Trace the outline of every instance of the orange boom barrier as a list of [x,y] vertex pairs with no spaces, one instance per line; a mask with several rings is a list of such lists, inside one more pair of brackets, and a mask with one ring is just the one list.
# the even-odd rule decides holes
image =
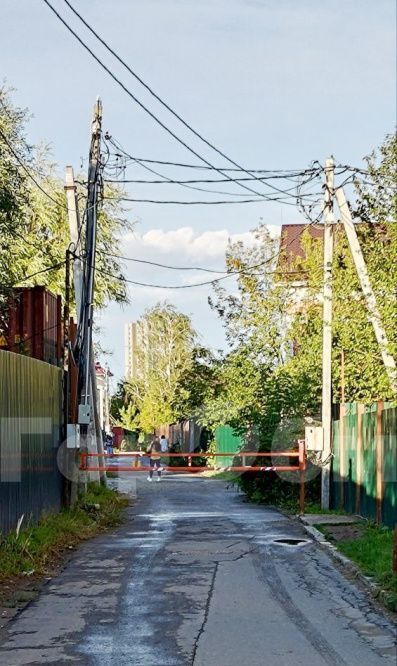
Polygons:
[[[248,451],[240,452],[233,452],[211,453],[207,452],[193,453],[188,452],[172,453],[165,452],[161,454],[162,458],[186,458],[188,465],[178,466],[161,465],[163,470],[182,473],[199,473],[203,471],[214,471],[221,472],[225,471],[245,473],[254,472],[298,472],[300,476],[300,511],[304,513],[305,490],[304,483],[304,474],[306,467],[306,461],[305,440],[298,440],[299,451],[291,451],[253,452]],[[89,472],[106,471],[119,472],[140,472],[144,473],[150,471],[150,467],[146,465],[142,466],[137,466],[139,458],[149,457],[144,452],[136,451],[114,454],[100,454],[84,452],[80,453],[80,469]],[[191,461],[195,458],[221,458],[224,457],[243,458],[243,465],[221,466],[193,466]],[[263,465],[245,465],[246,458],[264,459],[283,458],[296,458],[296,465],[287,464]],[[91,458],[101,459],[132,458],[134,463],[127,465],[118,464],[109,466],[105,464],[100,465],[96,464],[90,466],[89,462]]]

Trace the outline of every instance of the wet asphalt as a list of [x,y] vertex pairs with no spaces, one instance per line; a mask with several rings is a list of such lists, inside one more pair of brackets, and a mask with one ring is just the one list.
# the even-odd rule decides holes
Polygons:
[[105,534],[81,546],[61,573],[44,587],[40,595],[8,625],[0,637],[0,666],[18,666],[28,664],[78,664],[109,666],[270,666],[321,665],[372,666],[396,664],[396,626],[374,606],[365,593],[338,570],[326,552],[310,539],[299,522],[287,518],[273,509],[245,503],[242,496],[222,482],[208,479],[168,475],[159,483],[148,483],[142,475],[125,475],[113,482],[134,497],[124,524],[114,532]]

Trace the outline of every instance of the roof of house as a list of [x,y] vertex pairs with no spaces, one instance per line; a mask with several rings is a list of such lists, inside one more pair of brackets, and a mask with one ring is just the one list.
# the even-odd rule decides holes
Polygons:
[[281,226],[280,243],[280,257],[279,262],[284,268],[290,266],[291,268],[297,258],[305,258],[305,251],[302,242],[305,231],[310,235],[312,239],[323,239],[323,224],[314,224],[310,225],[304,224],[285,224]]
[[100,363],[100,362],[97,361],[95,364],[95,372],[97,376],[101,376],[99,375],[106,376],[113,376],[113,375],[108,368],[103,368]]

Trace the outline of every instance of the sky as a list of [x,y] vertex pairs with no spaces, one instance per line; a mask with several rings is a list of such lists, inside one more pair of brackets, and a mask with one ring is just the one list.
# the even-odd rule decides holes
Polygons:
[[[248,169],[299,169],[333,154],[338,162],[362,166],[362,160],[395,126],[395,0],[335,0],[326,3],[315,0],[117,0],[72,0],[83,16],[155,91],[207,139]],[[86,168],[92,107],[98,94],[103,101],[104,127],[130,154],[143,158],[197,163],[197,159],[161,129],[98,67],[41,0],[2,0],[2,20],[0,26],[1,70],[4,81],[15,89],[13,99],[32,113],[27,132],[32,144],[48,143],[62,177],[65,165],[71,164],[77,173]],[[296,207],[262,201],[253,204],[218,206],[169,206],[129,203],[128,215],[135,229],[119,243],[124,255],[172,264],[224,268],[224,253],[229,237],[249,240],[249,233],[260,221],[270,225],[275,235],[282,223],[305,222]],[[117,378],[123,375],[123,324],[137,319],[145,308],[168,299],[182,311],[190,314],[204,344],[217,348],[225,346],[221,325],[206,303],[211,287],[171,291],[134,286],[130,291],[131,304],[122,308],[111,304],[99,317],[102,347],[113,354],[104,358]],[[206,160],[224,167],[227,163],[176,122],[77,22],[63,0],[51,0],[54,6],[141,101]],[[125,262],[128,278],[156,284],[176,284],[201,280],[203,274],[165,271]],[[201,193],[169,186],[141,185],[127,188],[132,198],[201,198]],[[148,174],[136,165],[127,168],[126,178],[145,178]]]

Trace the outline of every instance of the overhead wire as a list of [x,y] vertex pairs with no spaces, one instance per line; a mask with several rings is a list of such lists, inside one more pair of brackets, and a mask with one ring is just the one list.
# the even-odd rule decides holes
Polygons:
[[57,323],[43,329],[41,329],[28,337],[26,337],[9,345],[6,345],[7,351],[10,351],[15,348],[20,348],[26,343],[38,337],[47,332],[56,328],[60,328],[59,321]]
[[68,207],[63,204],[48,193],[41,185],[38,181],[33,175],[30,170],[19,156],[14,150],[4,133],[0,129],[0,135],[6,144],[10,152],[14,157],[29,177],[43,194],[54,203],[68,211]]
[[[226,172],[241,173],[245,173],[244,168],[218,167],[213,167],[202,164],[194,164],[188,163],[154,159],[130,156],[130,160],[153,164],[158,164],[164,166],[169,166],[181,168],[193,169],[197,170],[216,171],[221,168]],[[279,174],[279,177],[284,177],[283,174],[298,173],[306,170],[304,169],[258,169],[250,168],[247,170],[251,173],[272,174]],[[266,180],[265,175],[261,179]],[[256,177],[252,177],[253,180],[256,180]],[[245,180],[242,178],[238,180]]]
[[[211,190],[204,188],[196,187],[189,183],[189,181],[185,182],[171,178],[139,161],[139,160],[126,152],[119,143],[111,136],[108,135],[104,138],[112,144],[114,148],[143,168],[153,174],[163,179],[162,181],[157,181],[151,184],[157,184],[159,183],[180,185],[183,187],[194,190],[208,193],[242,197],[245,194],[239,193],[232,193],[223,191]],[[239,184],[240,179],[233,179],[229,177],[225,179],[218,179],[217,181],[205,180],[201,181],[210,183],[213,182],[233,182]],[[318,169],[310,171],[313,171],[312,178],[316,178],[320,171]],[[290,196],[290,192],[296,188],[292,187],[284,191]],[[252,178],[242,178],[243,181],[252,180]],[[118,182],[123,183],[130,182],[125,180],[119,180]],[[304,195],[308,197],[312,195]],[[192,181],[193,184],[196,181]]]
[[[248,269],[244,269],[244,271],[236,271],[222,270],[202,267],[200,266],[177,266],[146,260],[135,258],[112,253],[102,250],[98,250],[99,253],[108,256],[123,260],[157,267],[170,270],[181,271],[198,271],[212,274],[216,273],[229,276],[233,274],[238,274],[242,272],[249,272],[250,275],[256,275],[250,272],[256,267],[254,265]],[[290,271],[291,273],[295,272],[300,273],[304,272],[300,270],[298,271]]]
[[45,268],[39,270],[31,274],[18,278],[17,283],[12,285],[0,285],[0,292],[4,290],[11,291],[18,289],[19,284],[29,280],[37,276],[59,268],[66,264],[66,260],[64,260]]
[[[162,180],[133,179],[117,179],[105,178],[104,182],[110,183],[127,184],[167,184],[172,183],[180,185],[189,184],[207,184],[205,183],[212,184],[230,182],[228,179],[199,179],[177,180],[166,178],[164,176]],[[238,180],[245,181],[251,181],[254,179],[246,177]],[[240,192],[238,196],[244,196]],[[292,192],[293,188],[290,188]],[[280,177],[284,178],[283,176]]]
[[[118,280],[124,283],[145,287],[153,288],[179,290],[211,285],[237,275],[242,275],[253,276],[252,271],[265,265],[267,265],[279,258],[282,252],[286,250],[291,244],[295,242],[297,237],[295,237],[285,245],[279,249],[277,253],[263,261],[241,270],[234,271],[230,271],[220,277],[197,283],[185,285],[166,285],[147,283],[129,279],[121,276],[118,276],[102,268],[96,267],[96,270],[100,273]],[[317,220],[314,220],[305,225],[299,232],[298,237],[317,222]],[[87,263],[86,259],[83,257],[77,257],[77,255],[72,255],[78,258]],[[273,273],[278,273],[278,271],[274,271]]]
[[[166,125],[142,102],[122,82],[113,72],[94,52],[61,15],[48,0],[42,0],[65,27],[75,38],[80,44],[93,58],[100,66],[126,93],[133,100],[161,127],[178,142],[199,159],[208,166],[214,169],[222,175],[227,177],[227,173],[222,170],[217,168],[210,162],[190,146]],[[215,147],[186,123],[187,127],[219,154],[232,164],[240,169],[249,176],[254,175],[248,171],[221,151]],[[254,190],[240,182],[239,186],[261,197],[266,201],[269,197],[265,194]],[[274,190],[284,194],[284,192],[275,186],[268,183],[261,183]],[[68,2],[67,4],[80,20],[85,21]],[[297,202],[283,201],[284,204],[295,206]],[[177,116],[177,114],[169,107],[171,112]],[[258,182],[262,182],[260,178],[257,178]],[[84,23],[92,30],[86,22]],[[106,48],[110,49],[106,43]],[[165,107],[167,105],[161,101]],[[135,77],[136,74],[131,71]],[[185,122],[181,120],[185,125]]]
[[174,266],[158,262],[130,257],[125,256],[108,252],[103,250],[98,250],[101,254],[112,257],[127,261],[144,264],[171,270],[184,271],[199,271],[203,272],[225,274],[229,272],[225,270],[212,269],[196,266]]
[[[128,202],[167,205],[231,205],[255,203],[261,203],[261,199],[228,200],[218,200],[214,201],[200,200],[192,200],[188,201],[178,200],[163,200],[143,199],[120,196],[104,196],[104,200],[115,200]],[[289,203],[282,197],[272,197],[268,199],[269,202],[273,201],[276,202]]]

